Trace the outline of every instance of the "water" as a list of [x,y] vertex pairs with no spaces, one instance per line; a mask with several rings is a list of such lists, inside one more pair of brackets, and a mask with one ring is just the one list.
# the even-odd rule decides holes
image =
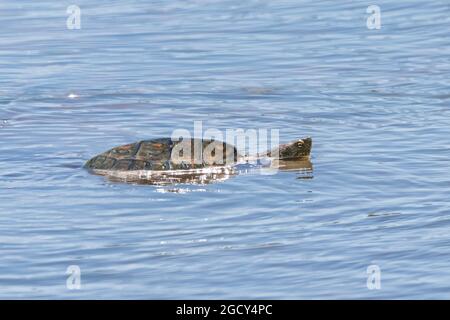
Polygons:
[[[81,9],[81,30],[67,30],[66,2],[28,1],[0,2],[0,298],[319,298],[450,298],[450,188],[449,137],[450,7],[447,1],[377,1],[381,9],[381,30],[370,30],[366,27],[367,1],[350,1],[342,5],[334,1],[151,1],[75,1]],[[302,180],[296,172],[282,172],[272,177],[256,174],[240,175],[220,183],[204,185],[152,186],[113,183],[82,170],[83,163],[92,156],[114,146],[140,140],[170,135],[174,128],[192,129],[194,120],[202,120],[205,128],[256,128],[279,129],[282,142],[309,135],[313,137],[313,178]],[[376,264],[381,269],[381,290],[368,290],[366,268]],[[66,270],[72,264],[81,269],[81,290],[68,290]]]

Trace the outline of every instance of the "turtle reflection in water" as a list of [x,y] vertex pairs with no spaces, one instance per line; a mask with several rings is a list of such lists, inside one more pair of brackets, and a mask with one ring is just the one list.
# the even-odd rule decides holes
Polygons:
[[304,172],[312,172],[312,165],[309,159],[312,145],[312,138],[301,139],[281,145],[274,149],[255,156],[248,156],[240,155],[235,146],[217,140],[197,139],[183,139],[175,142],[170,138],[151,139],[116,147],[94,157],[85,163],[85,167],[92,173],[105,176],[111,181],[136,183],[141,184],[167,185],[180,183],[203,184],[225,180],[236,174],[254,169],[269,170],[292,170]]

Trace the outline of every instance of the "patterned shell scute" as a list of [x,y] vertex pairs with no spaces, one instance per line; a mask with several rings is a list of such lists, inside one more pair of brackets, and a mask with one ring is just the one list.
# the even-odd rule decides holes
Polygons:
[[[171,161],[173,147],[182,142],[174,142],[169,138],[162,138],[160,139],[148,140],[120,146],[111,149],[89,160],[85,165],[86,168],[96,170],[130,171],[135,170],[183,170],[203,168],[208,166],[223,165],[227,156],[232,158],[235,162],[237,159],[237,151],[235,147],[231,145],[217,141],[207,140],[201,141],[200,145],[204,150],[212,150],[207,148],[210,144],[214,143],[214,152],[222,152],[224,161],[219,163],[211,161],[210,153],[204,153],[201,163],[196,162],[191,159],[187,159],[187,161]],[[189,139],[184,142],[190,143],[193,151],[194,149],[194,142],[199,140],[193,139]]]

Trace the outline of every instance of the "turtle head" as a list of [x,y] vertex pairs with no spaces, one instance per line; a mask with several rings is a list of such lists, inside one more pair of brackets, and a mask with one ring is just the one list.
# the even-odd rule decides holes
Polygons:
[[302,158],[309,157],[311,151],[312,145],[312,140],[309,136],[308,138],[300,139],[293,141],[289,143],[280,145],[279,147],[272,150],[269,154],[270,156],[275,157],[282,160],[297,159]]

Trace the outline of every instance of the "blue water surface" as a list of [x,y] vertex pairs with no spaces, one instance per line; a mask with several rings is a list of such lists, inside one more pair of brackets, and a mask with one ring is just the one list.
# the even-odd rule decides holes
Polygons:
[[[381,11],[381,29],[367,28],[367,1],[232,0],[110,1],[22,1],[0,1],[0,298],[61,299],[271,298],[306,299],[450,298],[450,77],[450,4],[446,1],[375,1]],[[114,183],[81,169],[87,159],[111,147],[140,140],[168,136],[177,128],[191,129],[198,119],[207,128],[279,129],[282,142],[305,136],[313,136],[313,176],[303,180],[297,172],[281,172],[275,175],[243,174],[219,183],[204,185],[155,186]],[[76,4],[81,10],[81,29],[67,29],[67,6]],[[366,270],[373,264],[381,269],[381,289],[368,290]],[[71,291],[66,270],[72,264],[81,269],[81,289]]]

